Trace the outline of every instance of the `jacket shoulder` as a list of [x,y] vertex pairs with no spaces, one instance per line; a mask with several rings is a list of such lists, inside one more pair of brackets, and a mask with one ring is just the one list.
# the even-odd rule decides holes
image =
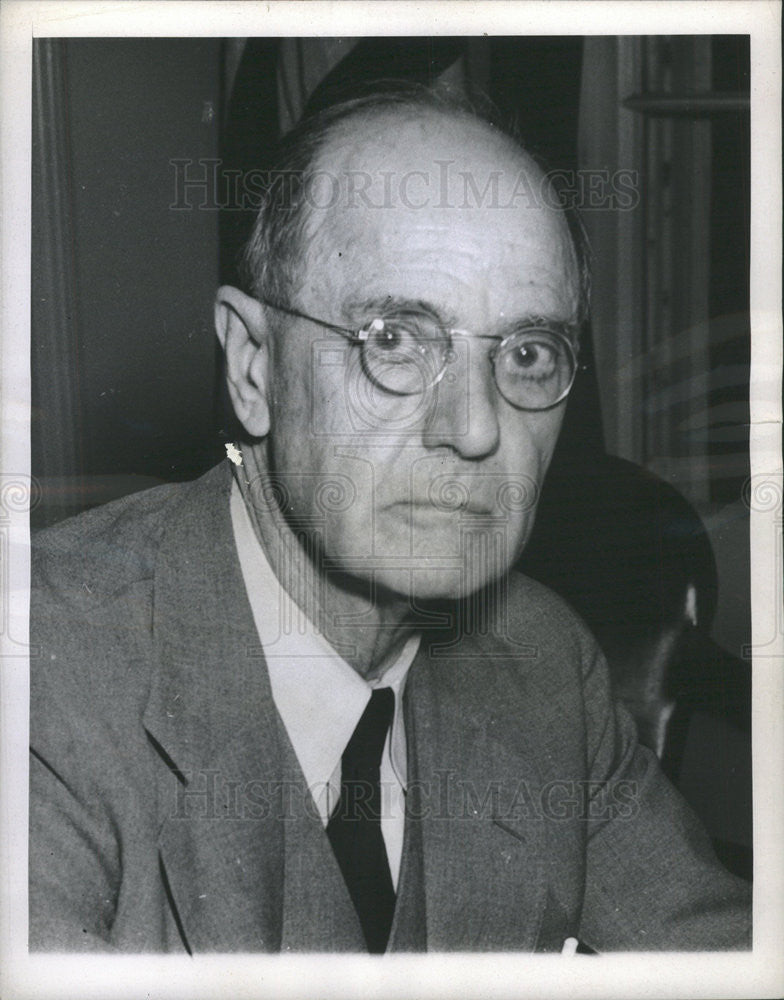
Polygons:
[[137,580],[148,578],[153,570],[156,551],[165,526],[167,511],[186,487],[182,485],[165,485],[125,497],[63,521],[34,535],[32,542],[31,582],[34,594],[62,600],[86,610]]
[[156,570],[171,525],[197,516],[200,506],[189,498],[200,495],[203,504],[219,496],[214,471],[191,483],[165,485],[132,495],[66,520],[35,535],[32,547],[30,611],[32,734],[40,745],[56,738],[60,742],[82,717],[132,721],[142,709],[153,664],[152,633]]
[[88,718],[90,701],[94,708],[118,698],[128,699],[138,687],[145,688],[148,666],[127,670],[131,661],[140,667],[145,659],[144,651],[151,633],[153,580],[156,551],[165,528],[167,510],[184,487],[162,486],[118,500],[64,521],[35,535],[32,542],[30,610],[31,736],[40,742],[44,732],[51,734],[54,718],[63,717],[54,728],[64,732],[83,711]]
[[508,608],[507,618],[510,634],[521,638],[533,635],[549,650],[557,652],[561,649],[571,649],[591,659],[596,657],[597,644],[587,625],[573,608],[557,594],[542,584],[518,572],[514,572],[509,575]]
[[197,480],[178,484],[168,484],[133,494],[63,521],[34,535],[31,548],[31,607],[54,602],[77,614],[94,612],[134,586],[152,579],[162,540],[174,518],[196,518],[209,505],[228,495],[226,470],[222,464],[211,469]]

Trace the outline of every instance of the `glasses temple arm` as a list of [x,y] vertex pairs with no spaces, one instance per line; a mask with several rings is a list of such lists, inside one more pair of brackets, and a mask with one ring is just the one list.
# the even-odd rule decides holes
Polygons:
[[340,326],[312,316],[308,314],[290,307],[282,305],[267,299],[258,299],[263,305],[290,316],[311,322],[344,336],[353,342],[361,342],[367,338],[362,336],[360,331]]

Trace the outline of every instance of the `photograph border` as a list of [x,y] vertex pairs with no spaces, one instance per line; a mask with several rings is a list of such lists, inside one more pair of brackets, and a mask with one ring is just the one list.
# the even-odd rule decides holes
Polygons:
[[[623,997],[776,997],[784,987],[784,820],[784,615],[782,611],[782,516],[781,399],[770,373],[782,371],[781,272],[781,104],[780,5],[766,0],[650,3],[645,0],[572,0],[461,3],[396,0],[283,3],[172,0],[103,2],[6,0],[0,8],[0,134],[2,210],[2,437],[0,441],[0,526],[3,559],[0,712],[0,992],[3,997],[265,997]],[[755,885],[754,890],[754,949],[750,954],[649,954],[560,957],[507,955],[349,956],[162,956],[30,955],[27,951],[27,762],[29,682],[25,638],[28,634],[30,463],[30,194],[31,53],[33,37],[184,36],[463,35],[480,34],[749,34],[751,38],[751,391],[749,508],[751,541]]]

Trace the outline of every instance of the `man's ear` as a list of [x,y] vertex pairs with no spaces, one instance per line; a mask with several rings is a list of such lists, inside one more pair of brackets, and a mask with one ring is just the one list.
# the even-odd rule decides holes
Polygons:
[[215,304],[215,321],[216,333],[225,353],[228,388],[235,414],[249,434],[255,437],[264,437],[269,433],[270,415],[268,391],[269,363],[269,330],[263,308],[258,301],[232,286],[222,286],[217,293]]

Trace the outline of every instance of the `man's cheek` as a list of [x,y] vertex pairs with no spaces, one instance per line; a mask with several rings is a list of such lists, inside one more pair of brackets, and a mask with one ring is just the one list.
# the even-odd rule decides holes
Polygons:
[[431,406],[428,395],[396,396],[384,391],[366,376],[360,351],[353,345],[330,338],[314,341],[311,346],[308,399],[309,431],[314,437],[337,436],[347,443],[353,439],[364,438],[365,447],[373,447],[390,435],[409,437],[418,432]]
[[321,524],[316,528],[322,538],[325,553],[339,571],[364,570],[378,550],[378,540],[373,529],[378,520],[368,501],[368,496],[359,492],[356,481],[346,474],[335,472],[322,494],[320,505]]

